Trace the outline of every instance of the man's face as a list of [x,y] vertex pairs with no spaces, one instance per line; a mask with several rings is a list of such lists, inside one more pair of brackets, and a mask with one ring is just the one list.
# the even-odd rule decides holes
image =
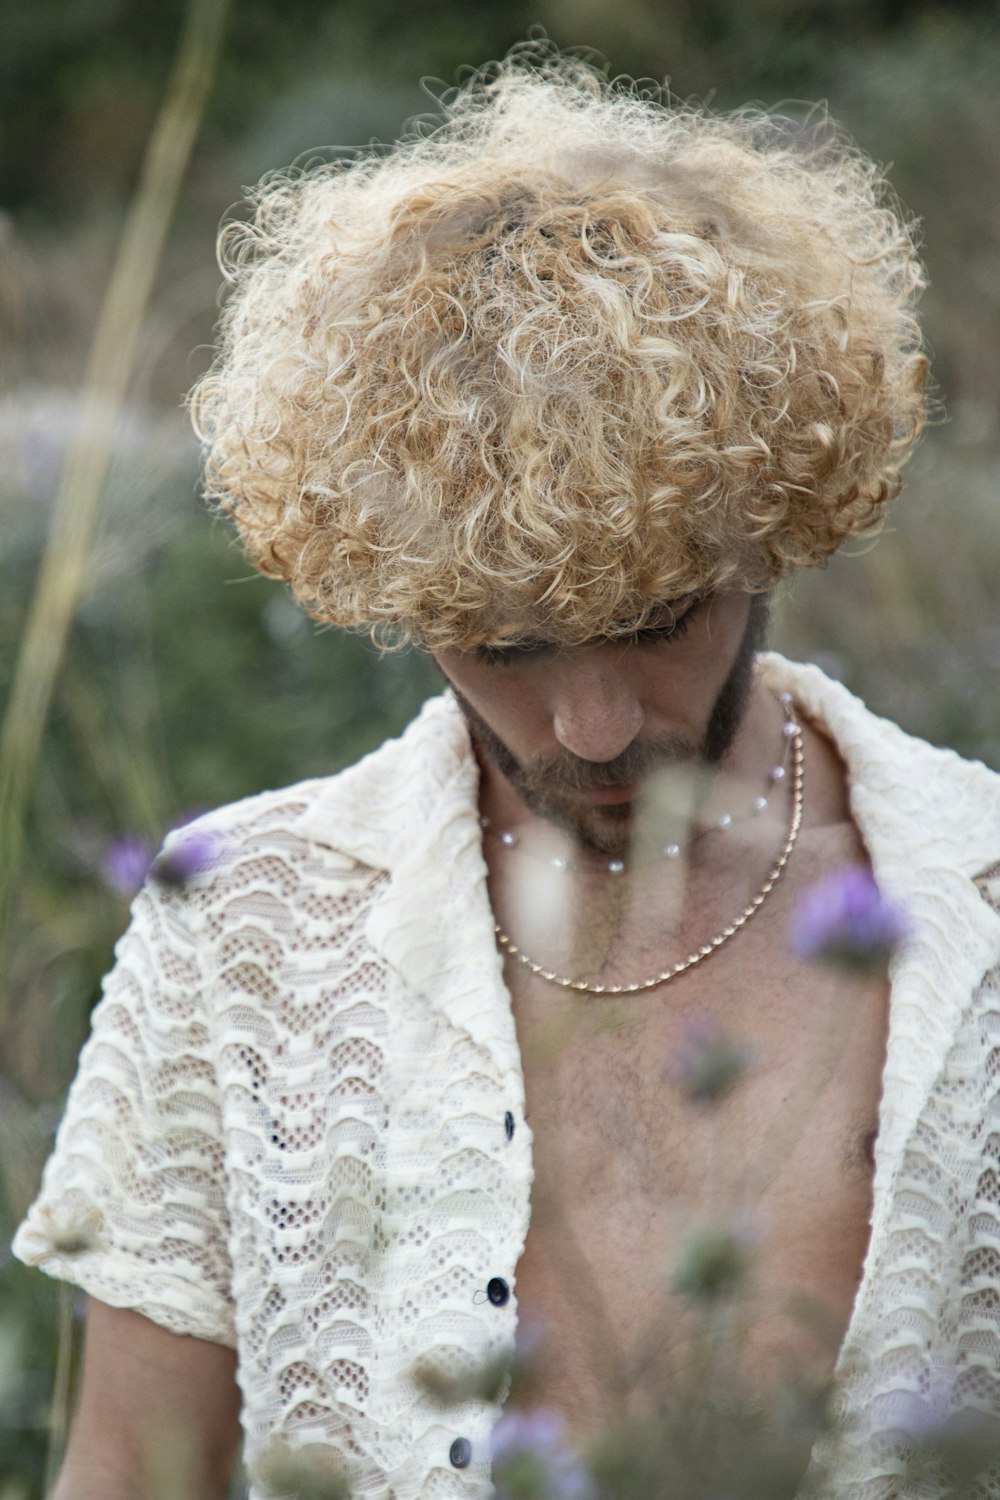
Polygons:
[[526,635],[516,647],[475,652],[442,651],[434,657],[456,692],[481,757],[503,775],[531,811],[570,832],[583,845],[608,854],[622,854],[630,842],[636,800],[650,774],[672,767],[694,770],[723,763],[736,738],[748,702],[754,656],[766,637],[769,612],[766,596],[731,594],[679,605],[637,636],[560,649]]

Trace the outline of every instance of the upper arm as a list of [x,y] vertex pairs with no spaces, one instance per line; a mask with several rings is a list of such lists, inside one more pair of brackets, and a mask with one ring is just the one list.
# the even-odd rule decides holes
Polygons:
[[157,1471],[168,1465],[169,1493],[201,1500],[224,1500],[239,1439],[239,1393],[235,1377],[236,1361],[233,1349],[200,1338],[172,1333],[140,1314],[89,1299],[80,1390],[63,1469],[52,1500],[141,1500],[155,1491]]
[[113,1306],[135,1309],[174,1333],[231,1345],[235,1343],[229,1250],[228,1185],[222,1094],[216,1072],[214,994],[208,970],[201,892],[172,893],[149,883],[137,897],[130,926],[116,947],[116,963],[104,984],[38,1195],[17,1232],[12,1249],[26,1263],[80,1286],[88,1295]]

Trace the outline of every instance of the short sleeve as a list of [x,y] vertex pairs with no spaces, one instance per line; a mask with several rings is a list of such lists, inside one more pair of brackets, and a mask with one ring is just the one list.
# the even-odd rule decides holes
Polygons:
[[129,928],[117,945],[114,967],[106,979],[37,1198],[17,1232],[12,1249],[17,1258],[114,1306],[136,1310],[171,1331],[235,1346],[222,1122],[201,953],[189,926],[192,902],[185,892],[165,890],[150,882],[136,899]]

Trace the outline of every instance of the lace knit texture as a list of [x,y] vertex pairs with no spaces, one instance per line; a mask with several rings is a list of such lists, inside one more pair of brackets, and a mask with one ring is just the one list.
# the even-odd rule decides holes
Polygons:
[[[182,893],[145,888],[117,950],[39,1195],[14,1241],[17,1256],[111,1304],[135,1309],[168,1328],[236,1347],[250,1477],[274,1440],[331,1446],[345,1457],[358,1496],[412,1500],[489,1493],[488,1437],[501,1407],[477,1399],[436,1407],[416,1379],[419,1368],[454,1377],[513,1349],[516,1316],[515,1271],[528,1229],[532,1146],[513,1019],[493,934],[476,809],[476,770],[461,716],[450,698],[434,699],[405,734],[345,773],[235,803],[200,822],[219,839],[211,866]],[[817,671],[767,655],[761,669],[834,737],[849,768],[855,817],[884,890],[909,905],[916,936],[895,962],[869,1255],[838,1365],[842,1439],[818,1444],[802,1493],[866,1500],[933,1500],[936,1490],[904,1479],[907,1424],[968,1405],[1000,1415],[1000,969],[1000,777],[908,738]],[[485,1287],[498,1276],[512,1289],[508,1301],[491,1302]],[[470,1462],[455,1466],[455,1438],[468,1439]],[[1000,1497],[1000,1472],[981,1491]]]

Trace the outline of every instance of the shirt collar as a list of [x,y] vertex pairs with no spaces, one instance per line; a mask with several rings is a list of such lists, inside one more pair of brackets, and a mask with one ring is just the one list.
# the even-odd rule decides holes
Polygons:
[[[770,651],[757,658],[762,679],[776,692],[789,691],[804,713],[830,735],[847,767],[852,811],[879,878],[891,894],[898,883],[909,885],[908,871],[946,866],[974,878],[1000,859],[1000,776],[980,764],[912,738],[891,722],[872,714],[858,698],[813,665],[793,663]],[[309,813],[309,836],[374,867],[389,870],[420,847],[451,841],[464,814],[475,824],[478,771],[464,719],[451,691],[430,699],[401,736],[388,742],[329,781]]]
[[[772,652],[758,658],[762,678],[775,692],[789,691],[802,712],[830,736],[847,767],[852,812],[882,891],[904,904],[914,925],[914,937],[894,962],[892,1013],[886,1071],[887,1108],[881,1121],[877,1172],[889,1173],[939,1067],[958,1015],[986,970],[1000,956],[1000,918],[974,881],[1000,858],[1000,777],[979,764],[921,742],[868,710],[854,695],[814,666],[792,663]],[[477,806],[478,768],[462,713],[450,692],[430,700],[404,733],[330,781],[308,814],[310,836],[376,869],[388,871],[391,879],[370,917],[369,938],[411,985],[435,994],[444,1009],[476,1038],[503,1051],[505,1066],[516,1067],[516,1045],[494,940]]]
[[759,663],[765,681],[776,691],[790,691],[802,712],[828,733],[846,764],[852,813],[882,892],[903,905],[911,923],[911,936],[892,960],[889,1024],[876,1145],[871,1233],[863,1278],[841,1354],[845,1358],[864,1319],[864,1308],[876,1290],[877,1275],[891,1221],[894,1184],[903,1162],[906,1146],[954,1046],[958,1029],[985,974],[1000,961],[1000,915],[985,893],[1000,856],[1000,777],[986,767],[910,737],[896,725],[870,713],[857,698],[814,666],[793,664],[770,652]]

